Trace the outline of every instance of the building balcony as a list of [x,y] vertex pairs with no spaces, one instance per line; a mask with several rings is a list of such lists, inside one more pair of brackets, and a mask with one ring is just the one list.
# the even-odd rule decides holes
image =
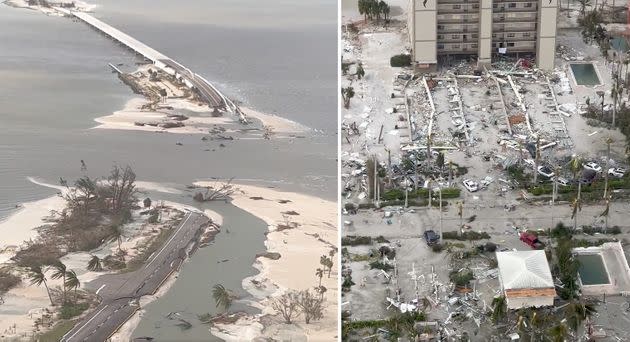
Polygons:
[[479,24],[470,24],[466,25],[458,24],[440,24],[439,26],[438,24],[437,32],[441,34],[444,33],[474,33],[478,32],[479,28]]
[[536,23],[529,21],[527,22],[513,22],[493,23],[492,30],[494,32],[525,32],[529,31],[534,32],[536,31]]

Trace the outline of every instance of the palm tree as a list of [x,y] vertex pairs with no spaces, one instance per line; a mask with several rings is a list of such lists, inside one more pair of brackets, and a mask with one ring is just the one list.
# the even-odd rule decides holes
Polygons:
[[317,268],[316,271],[316,276],[319,277],[319,283],[318,287],[322,286],[321,285],[322,279],[324,274],[324,270],[321,268]]
[[44,284],[52,306],[54,306],[55,305],[52,299],[52,297],[49,288],[47,284],[47,280],[44,272],[45,272],[39,264],[38,266],[34,266],[30,268],[29,273],[30,284],[32,285],[41,286],[41,284]]
[[101,272],[103,269],[102,265],[101,260],[98,256],[95,255],[94,254],[88,263],[87,270],[97,272]]
[[112,240],[116,240],[118,245],[118,251],[120,255],[124,255],[121,247],[122,239],[124,236],[122,227],[118,225],[112,225],[111,228],[111,234]]
[[608,221],[610,205],[612,195],[609,190],[609,193],[606,199],[606,204],[605,209],[600,216],[601,217],[605,217],[605,223],[604,232],[605,234],[608,228]]
[[607,198],[608,184],[608,172],[610,157],[610,145],[615,141],[610,137],[609,136],[606,140],[607,147],[606,166],[604,170],[605,180],[604,193],[603,198],[605,199]]
[[586,7],[591,5],[591,1],[589,0],[577,0],[580,5],[581,9],[580,10],[581,14],[584,18],[584,15],[585,17]]
[[231,305],[233,298],[232,294],[224,286],[220,284],[213,285],[212,295],[216,303],[216,307],[222,309],[223,311],[227,311]]
[[365,76],[365,71],[361,63],[358,63],[356,71],[356,75],[359,80],[362,79],[363,76]]
[[565,312],[565,316],[570,327],[573,331],[577,332],[583,321],[590,317],[597,312],[594,306],[590,304],[586,304],[581,301],[572,301],[567,307]]
[[[572,219],[574,219],[574,225],[573,230],[577,229],[577,213],[579,209],[581,212],[581,188],[582,182],[578,178],[578,189],[577,196],[573,204],[573,212]],[[574,180],[575,180],[578,174],[582,172],[583,169],[581,157],[575,154],[570,162],[570,167],[572,171]]]
[[493,298],[492,305],[493,310],[492,315],[492,319],[494,323],[496,323],[503,319],[506,316],[507,312],[507,304],[505,296],[499,296]]
[[64,283],[65,287],[69,289],[74,289],[75,297],[75,301],[77,297],[77,290],[79,286],[80,288],[80,282],[74,270],[71,270],[66,273],[66,279]]
[[54,272],[51,277],[53,279],[58,279],[62,278],[62,286],[63,302],[65,305],[66,299],[66,278],[67,268],[65,264],[64,264],[59,260],[58,260],[52,265]]
[[559,323],[559,324],[553,327],[549,330],[549,334],[551,338],[552,341],[557,342],[564,342],[569,335],[568,329],[567,328],[565,324]]

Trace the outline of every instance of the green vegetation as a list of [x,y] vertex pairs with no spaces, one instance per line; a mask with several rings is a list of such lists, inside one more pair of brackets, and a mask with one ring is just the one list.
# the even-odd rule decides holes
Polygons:
[[[405,193],[404,189],[392,189],[384,192],[381,196],[382,199],[386,201],[405,200]],[[442,199],[446,199],[459,198],[462,191],[458,188],[441,188],[442,194]],[[427,200],[429,193],[428,189],[421,188],[417,190],[408,191],[407,195],[408,199],[413,199],[420,198]],[[432,197],[438,197],[440,193],[432,192]]]
[[49,331],[44,333],[37,336],[35,340],[39,342],[56,342],[60,341],[63,336],[74,327],[75,323],[74,321],[62,321],[57,324]]
[[367,245],[371,245],[372,243],[372,238],[368,236],[346,236],[344,237],[343,237],[341,242],[343,247],[344,246],[350,246]]
[[369,264],[370,265],[370,269],[380,269],[386,271],[388,271],[394,268],[392,265],[378,261],[374,261]]
[[486,239],[490,239],[490,235],[486,232],[477,232],[472,230],[470,231],[466,231],[460,234],[456,231],[443,232],[443,240],[454,240],[465,241],[469,240],[469,241]]
[[451,271],[449,275],[450,280],[458,286],[467,286],[472,279],[474,279],[474,276],[471,270],[467,269],[463,269],[465,270],[457,271]]
[[379,20],[382,18],[387,20],[391,10],[389,6],[385,1],[371,0],[358,0],[358,10],[361,15],[364,15],[365,20]]
[[21,283],[21,278],[13,273],[7,268],[0,268],[0,296],[1,296],[8,291]]
[[414,324],[417,322],[426,321],[426,314],[423,312],[407,312],[406,314],[398,313],[388,319],[380,320],[353,321],[347,320],[343,321],[342,330],[342,340],[344,341],[348,340],[351,334],[366,330],[371,333],[380,327],[390,332],[389,340],[395,340],[399,337],[407,335],[413,337],[417,335],[415,331]]
[[59,317],[62,319],[69,319],[80,315],[90,307],[89,303],[72,303],[68,302],[62,306],[59,311]]
[[395,55],[391,57],[390,61],[390,65],[393,67],[406,67],[411,65],[411,55],[405,54],[398,54],[400,55]]

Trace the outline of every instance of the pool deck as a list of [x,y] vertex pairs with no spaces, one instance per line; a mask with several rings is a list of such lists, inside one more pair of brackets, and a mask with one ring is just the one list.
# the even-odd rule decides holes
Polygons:
[[577,248],[573,250],[574,253],[583,255],[588,254],[599,254],[602,258],[610,282],[609,284],[587,285],[581,285],[582,294],[587,296],[611,295],[630,294],[630,268],[620,242],[609,242],[597,247]]
[[[593,89],[601,87],[605,85],[604,79],[601,74],[599,70],[599,66],[597,61],[572,61],[566,64],[566,71],[570,78],[572,82],[573,87],[593,88]],[[586,85],[578,83],[572,68],[571,65],[573,64],[591,64],[593,67],[599,81],[599,83],[594,85]]]

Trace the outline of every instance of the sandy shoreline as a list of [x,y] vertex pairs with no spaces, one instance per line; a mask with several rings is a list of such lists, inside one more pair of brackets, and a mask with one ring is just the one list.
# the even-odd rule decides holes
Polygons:
[[[335,202],[311,196],[289,192],[283,192],[276,189],[239,184],[240,193],[234,194],[232,204],[264,220],[270,226],[265,243],[268,252],[281,253],[281,259],[275,260],[259,257],[253,265],[260,270],[260,274],[244,279],[243,285],[258,301],[262,310],[262,316],[277,314],[271,307],[269,297],[280,295],[288,289],[295,290],[311,289],[319,284],[314,271],[320,267],[320,256],[327,255],[332,246],[337,245],[337,207]],[[307,325],[299,317],[294,325],[288,326],[275,317],[271,324],[267,324],[262,332],[263,336],[305,337],[312,340],[323,341],[336,341],[338,324],[337,297],[338,293],[337,282],[337,265],[335,261],[330,278],[323,276],[322,285],[326,287],[327,308],[323,320]],[[260,319],[242,318],[233,325],[220,324],[211,332],[220,334],[221,338],[237,341],[252,338],[252,331],[259,330]],[[276,231],[277,225],[286,222],[285,218],[300,225],[296,228]],[[273,288],[267,291],[255,288],[250,282],[254,279]],[[206,182],[195,182],[197,186],[211,185]],[[292,210],[299,215],[288,215],[282,214]],[[296,332],[296,325],[301,331]]]
[[[183,122],[185,126],[181,127],[165,128],[146,125],[142,126],[136,125],[136,122],[161,122],[167,120],[168,116],[167,112],[141,110],[141,107],[150,102],[143,98],[137,97],[129,100],[122,109],[110,115],[100,117],[93,119],[99,124],[92,129],[132,130],[137,131],[182,134],[208,134],[210,128],[215,125],[217,126],[235,124],[235,119],[225,115],[220,117],[204,116],[191,116]],[[260,121],[262,125],[268,127],[272,132],[280,137],[293,134],[300,134],[308,131],[307,127],[293,121],[275,115],[263,113],[247,108],[242,108],[243,112],[249,117]],[[179,99],[169,99],[162,105],[171,107],[176,111],[177,109],[195,112],[207,112],[207,108],[202,109],[191,102]],[[226,130],[227,133],[236,131],[234,129]]]

